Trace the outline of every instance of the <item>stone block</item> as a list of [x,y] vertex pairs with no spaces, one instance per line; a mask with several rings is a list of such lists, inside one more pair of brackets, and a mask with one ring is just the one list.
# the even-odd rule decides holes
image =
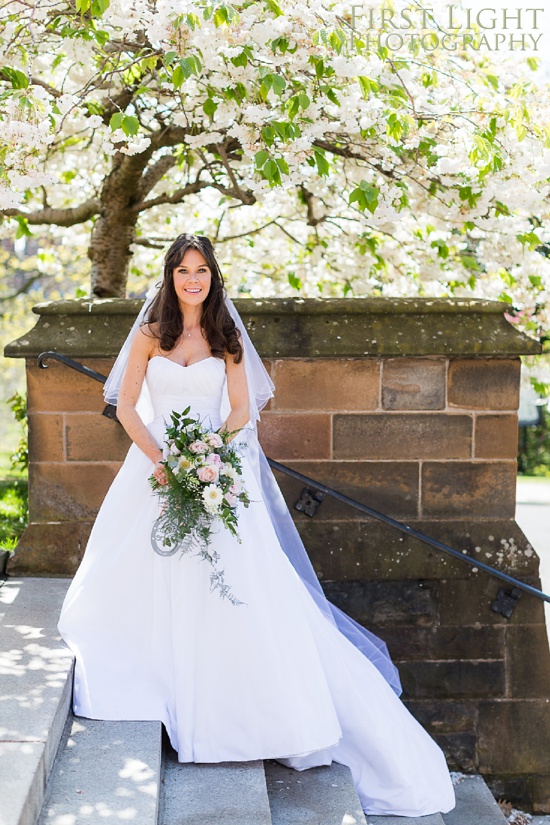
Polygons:
[[[480,573],[472,573],[469,578],[439,581],[437,585],[440,621],[442,625],[473,625],[477,623],[484,625],[496,624],[515,625],[544,624],[545,620],[543,603],[538,599],[525,593],[521,597],[511,617],[508,619],[491,609],[499,588],[503,586],[508,590],[508,585],[491,576]],[[540,589],[540,579],[522,574],[521,580]]]
[[[34,360],[27,359],[27,368],[28,409],[30,413],[49,411],[60,412],[83,411],[101,412],[105,406],[103,395],[103,384],[53,359],[48,360],[46,369],[40,368]],[[108,375],[114,359],[74,358],[79,362],[101,374]]]
[[550,738],[550,701],[546,699],[493,700],[480,701],[479,706],[478,734],[479,766],[481,773],[516,775],[521,774],[550,774],[550,749],[548,745]]
[[460,660],[505,659],[505,628],[501,626],[489,626],[485,625],[473,626],[455,625],[457,626],[407,627],[386,628],[385,633],[385,640],[393,659],[412,661],[439,660]]
[[265,453],[268,457],[281,461],[296,459],[329,459],[331,452],[331,415],[326,413],[296,413],[268,412],[262,414],[261,420],[258,424],[258,437]]
[[88,521],[95,516],[120,466],[114,463],[87,462],[61,464],[29,464],[29,488],[32,492],[29,502],[30,520],[35,521]]
[[448,376],[448,403],[449,407],[489,410],[517,410],[519,403],[520,358],[472,358],[470,359],[450,359]]
[[550,775],[537,775],[532,777],[532,805],[534,813],[545,814],[550,814]]
[[547,631],[545,626],[541,624],[535,625],[517,625],[506,628],[507,637],[506,642],[509,695],[514,698],[550,698],[550,656]]
[[460,732],[466,732],[475,733],[477,717],[476,701],[463,701],[435,699],[411,699],[403,700],[405,705],[417,720],[432,734],[442,733],[446,734]]
[[94,825],[104,822],[133,822],[140,825],[157,825],[160,790],[162,753],[161,743],[162,725],[159,721],[96,720],[71,716],[67,723],[69,742],[60,750],[50,778],[48,798],[44,805],[42,823],[86,823]]
[[317,359],[282,359],[273,361],[273,378],[276,390],[271,409],[284,410],[375,410],[379,404],[379,385],[380,363],[376,360],[366,358],[358,359],[343,358],[336,359],[321,358]]
[[446,661],[420,661],[396,662],[400,673],[404,696],[416,698],[467,698],[504,696],[506,683],[505,672],[505,664],[503,660],[491,661],[479,661],[462,659]]
[[410,358],[390,358],[383,361],[382,374],[382,405],[385,410],[440,410],[445,408],[446,378],[446,363],[444,359]]
[[0,716],[0,786],[1,790],[0,819],[3,825],[28,825],[37,822],[44,798],[47,779],[51,771],[70,707],[73,678],[74,657],[59,636],[57,620],[70,581],[59,579],[8,579],[1,588],[0,639],[2,712]]
[[508,821],[485,782],[483,777],[479,775],[464,777],[455,786],[456,807],[445,816],[445,825],[464,825],[470,823],[477,825],[508,825]]
[[[291,468],[313,479],[321,482],[341,493],[385,514],[397,517],[416,517],[418,512],[418,494],[419,470],[417,462],[319,461],[290,462]],[[332,498],[327,493],[317,512],[319,517],[327,521],[334,519],[364,519],[369,517],[351,506]],[[305,484],[275,470],[277,481],[290,507],[297,501]]]
[[424,517],[463,517],[466,513],[469,518],[514,518],[515,508],[517,465],[515,461],[502,462],[426,461],[422,467],[422,479],[421,512]]
[[518,452],[518,419],[517,414],[480,415],[476,415],[475,424],[475,447],[474,452],[476,457],[485,458],[505,458],[516,459]]
[[415,413],[334,414],[333,456],[337,459],[395,459],[399,460],[441,458],[466,458],[471,456],[473,424],[471,416],[439,413]]
[[59,413],[40,413],[34,412],[28,414],[28,433],[29,453],[33,461],[41,462],[48,461],[64,461],[64,436],[63,415]]
[[[197,763],[179,763],[175,752],[170,748],[163,760],[164,769],[162,782],[165,792],[159,822],[181,825],[260,825],[272,825],[263,761],[259,760],[239,762]],[[135,825],[141,825],[141,820],[135,820]]]
[[[475,732],[460,731],[453,733],[434,733],[433,737],[445,754],[447,763],[450,770],[467,773],[471,773],[477,770],[477,738]],[[478,825],[478,823],[472,823],[464,821],[463,825]]]
[[[325,519],[325,499],[314,518],[295,512],[297,527],[320,579],[340,581],[366,578],[370,580],[419,579],[477,579],[485,577],[485,572],[474,573],[471,565],[427,544],[419,539],[374,519],[332,520]],[[410,527],[455,549],[523,579],[527,575],[538,576],[539,560],[517,525],[506,521],[470,522],[452,521],[406,520]],[[286,499],[291,507],[298,497]],[[496,594],[497,580],[493,580]]]
[[[330,765],[313,767],[303,771],[298,771],[280,764],[274,760],[265,760],[264,765],[270,811],[269,825],[330,825],[368,825],[361,807],[350,770],[347,766],[334,762]],[[255,820],[253,825],[260,825]],[[228,825],[236,825],[233,821]],[[369,825],[372,819],[369,815]]]
[[[378,633],[375,629],[390,625],[411,625],[430,626],[434,624],[437,618],[436,590],[432,585],[421,582],[388,581],[384,582],[351,581],[349,582],[324,582],[323,589],[328,599],[358,622]],[[382,629],[379,634],[384,638]]]
[[92,521],[78,521],[74,522],[50,522],[30,523],[19,540],[16,551],[10,558],[8,564],[8,574],[15,576],[73,576],[77,569],[83,556],[92,526]]
[[132,442],[123,427],[115,421],[97,413],[67,413],[65,418],[66,436],[66,453],[68,461],[83,461],[104,462],[123,461]]
[[[297,528],[307,549],[318,576],[322,579],[333,580],[350,580],[364,578],[371,580],[393,580],[397,577],[402,580],[462,578],[467,575],[469,568],[462,562],[382,523],[370,521],[325,521],[315,518],[301,517],[297,522]],[[426,534],[437,538],[439,533],[438,526],[421,524],[418,528],[425,530]]]

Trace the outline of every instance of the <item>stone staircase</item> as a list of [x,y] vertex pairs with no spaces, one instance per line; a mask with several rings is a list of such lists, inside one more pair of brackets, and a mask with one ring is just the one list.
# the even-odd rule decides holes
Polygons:
[[[128,822],[138,825],[367,825],[348,768],[338,764],[301,771],[290,770],[273,760],[209,765],[179,764],[159,722],[106,722],[73,717],[70,707],[73,658],[59,637],[55,624],[70,580],[64,579],[7,579],[0,588],[0,613],[2,621],[0,644],[0,825],[93,825]],[[417,818],[368,816],[368,825],[505,825],[506,820],[481,777],[465,777],[456,784],[457,808],[448,814]]]

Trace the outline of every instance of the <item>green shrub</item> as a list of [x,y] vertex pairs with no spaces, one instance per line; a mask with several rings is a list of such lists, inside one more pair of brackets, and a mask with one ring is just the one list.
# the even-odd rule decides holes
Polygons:
[[18,444],[14,452],[10,457],[11,465],[12,469],[28,470],[28,429],[27,406],[26,397],[17,391],[7,400],[7,402],[14,416],[21,426],[21,432]]
[[13,550],[17,544],[20,537],[28,523],[28,484],[25,479],[16,480],[0,481],[0,549]]
[[541,409],[541,423],[537,425],[529,425],[520,429],[518,460],[518,472],[524,475],[546,477],[550,477],[550,413],[547,406],[543,405]]

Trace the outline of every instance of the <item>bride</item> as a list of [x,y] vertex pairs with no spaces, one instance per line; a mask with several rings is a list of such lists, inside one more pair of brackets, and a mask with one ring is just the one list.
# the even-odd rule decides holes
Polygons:
[[[365,813],[375,815],[421,816],[453,809],[455,796],[443,752],[401,702],[399,676],[382,641],[327,601],[257,437],[257,419],[275,389],[225,288],[211,242],[206,237],[182,234],[167,251],[161,287],[150,291],[105,384],[105,399],[117,405],[117,415],[133,443],[100,508],[80,566],[65,596],[58,629],[76,658],[73,705],[75,715],[104,720],[161,720],[180,762],[244,761],[273,758],[297,770],[338,762],[349,766]],[[151,530],[160,513],[159,496],[148,481],[152,473],[162,486],[167,482],[163,462],[164,434],[172,412],[190,408],[210,430],[230,432],[241,456],[244,484],[251,500],[249,507],[237,504],[239,542],[223,525],[212,537],[212,549],[218,554],[225,581],[239,601],[237,605],[211,588],[210,565],[193,553],[160,554],[152,547]]]

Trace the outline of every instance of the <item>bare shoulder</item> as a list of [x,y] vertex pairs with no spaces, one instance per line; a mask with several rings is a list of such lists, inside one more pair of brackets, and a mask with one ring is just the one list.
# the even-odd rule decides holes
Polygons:
[[156,337],[151,329],[149,324],[142,324],[137,329],[132,344],[132,348],[135,352],[148,357],[153,353],[156,347],[157,338]]
[[150,323],[147,322],[139,326],[139,330],[143,336],[149,338],[157,338],[159,334],[159,330],[158,323],[154,322]]

